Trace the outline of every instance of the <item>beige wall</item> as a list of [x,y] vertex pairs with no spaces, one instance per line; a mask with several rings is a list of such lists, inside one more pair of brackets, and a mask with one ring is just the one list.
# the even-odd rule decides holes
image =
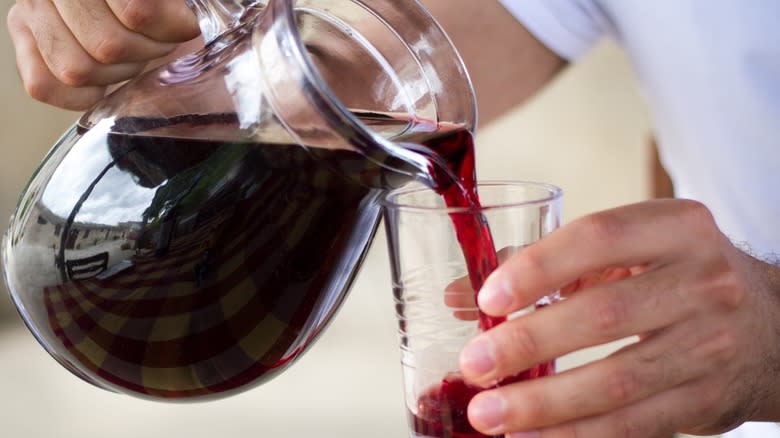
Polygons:
[[[288,372],[263,387],[228,400],[207,404],[175,405],[146,402],[99,391],[69,375],[51,360],[27,333],[16,315],[5,315],[4,331],[0,336],[0,437],[157,437],[184,436],[191,438],[222,436],[239,437],[273,436],[279,438],[307,436],[399,438],[405,434],[397,349],[384,236],[380,233],[343,311],[316,347]],[[560,185],[566,192],[566,218],[645,198],[646,189],[645,149],[650,123],[624,58],[614,46],[605,43],[526,107],[516,110],[478,134],[479,172],[483,179],[523,179],[542,180]],[[4,25],[0,35],[0,80],[0,143],[3,153],[0,163],[0,226],[4,228],[26,179],[58,136],[78,117],[28,100],[17,77],[9,41]],[[562,359],[563,368],[604,353],[603,349]],[[10,309],[4,289],[0,294],[0,308]],[[0,10],[4,17],[10,2],[5,0]]]

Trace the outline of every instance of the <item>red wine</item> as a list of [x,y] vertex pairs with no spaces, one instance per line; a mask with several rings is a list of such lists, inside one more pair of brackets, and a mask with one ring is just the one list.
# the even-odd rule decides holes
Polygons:
[[[225,393],[270,379],[289,365],[316,337],[342,300],[376,227],[378,190],[357,184],[331,171],[326,161],[358,160],[348,153],[334,152],[323,160],[313,160],[301,146],[280,144],[228,144],[224,142],[139,135],[109,134],[108,141],[117,171],[108,175],[130,172],[139,185],[155,191],[136,223],[128,226],[134,232],[126,269],[113,274],[80,279],[66,273],[67,282],[44,290],[44,299],[52,330],[79,364],[108,383],[142,395],[167,398],[191,398]],[[68,231],[85,233],[91,224],[75,221]],[[88,198],[106,196],[99,187],[116,185],[104,180]],[[73,321],[62,325],[57,316],[67,311]]]
[[312,150],[291,143],[235,143],[201,138],[235,130],[235,115],[184,116],[173,119],[127,118],[116,120],[108,130],[100,126],[71,133],[47,158],[21,205],[29,206],[24,214],[38,215],[10,235],[14,246],[40,248],[41,253],[54,256],[54,262],[36,265],[28,257],[11,259],[8,273],[25,320],[46,349],[73,373],[101,387],[152,398],[183,399],[223,396],[265,382],[294,362],[322,331],[344,299],[375,232],[380,216],[379,196],[392,178],[383,167],[347,150]]
[[[480,201],[478,197],[473,136],[470,132],[463,130],[425,143],[432,150],[443,158],[458,183],[448,183],[454,177],[441,169],[434,173],[434,179],[437,183],[434,188],[443,198],[449,208],[470,208],[476,210],[480,208]],[[488,224],[481,213],[476,212],[472,214],[451,214],[453,225],[464,256],[471,284],[474,291],[479,291],[487,278],[498,266],[498,259]],[[488,316],[480,311],[480,329],[487,330],[505,321],[505,318]]]
[[[467,412],[468,404],[475,395],[484,389],[467,384],[456,372],[444,378],[439,386],[431,388],[418,399],[417,408],[417,414],[409,414],[410,422],[414,431],[418,436],[427,437],[468,438],[483,438],[487,436],[475,430],[468,421]],[[554,363],[550,362],[536,366],[498,384],[500,385],[554,374]]]
[[[451,217],[455,231],[465,259],[471,285],[474,291],[479,291],[490,273],[498,267],[498,259],[488,224],[484,216],[477,211],[480,207],[475,169],[475,153],[472,133],[463,130],[424,143],[435,153],[442,157],[448,168],[444,169],[435,160],[431,160],[434,188],[443,198],[448,207],[475,209],[474,214],[452,213]],[[468,421],[467,410],[470,400],[483,389],[465,383],[455,372],[443,378],[441,384],[428,390],[418,400],[416,414],[410,412],[410,423],[418,436],[441,438],[476,438],[487,437],[474,429]],[[502,381],[497,386],[554,374],[554,360],[534,367]],[[491,317],[479,311],[479,325],[482,330],[487,330],[505,321],[504,317]]]

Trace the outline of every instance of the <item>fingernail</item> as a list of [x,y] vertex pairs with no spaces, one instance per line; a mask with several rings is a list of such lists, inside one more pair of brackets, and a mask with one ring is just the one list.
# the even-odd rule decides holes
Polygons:
[[469,343],[462,351],[460,357],[460,365],[462,370],[467,374],[471,376],[479,376],[484,375],[492,371],[495,367],[495,357],[492,342],[484,338],[477,338]]
[[489,314],[498,315],[508,312],[513,302],[513,298],[509,289],[504,281],[500,278],[491,275],[486,281],[479,293],[477,297],[480,309]]
[[502,426],[505,415],[505,404],[503,398],[495,395],[486,395],[475,398],[471,403],[469,410],[469,419],[483,430],[493,430]]
[[539,438],[540,436],[540,432],[536,431],[527,431],[525,432],[520,432],[508,434],[507,433],[506,438]]

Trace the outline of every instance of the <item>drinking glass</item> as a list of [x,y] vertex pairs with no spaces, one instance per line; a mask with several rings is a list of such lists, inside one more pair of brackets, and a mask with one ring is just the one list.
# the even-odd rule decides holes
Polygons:
[[[488,225],[501,262],[559,227],[561,213],[562,191],[553,185],[533,182],[487,182],[477,186],[482,206],[478,208],[447,208],[442,198],[434,192],[425,188],[413,187],[399,189],[388,194],[384,203],[384,215],[392,272],[393,288],[400,341],[406,407],[409,419],[410,437],[482,437],[469,425],[466,413],[468,402],[480,389],[467,384],[458,375],[458,354],[468,341],[480,332],[475,291],[470,287],[463,249],[471,245],[458,241],[453,224],[461,215],[479,215]],[[518,375],[517,380],[539,377],[554,373],[554,362],[539,365]],[[515,314],[513,318],[556,301],[556,293]]]

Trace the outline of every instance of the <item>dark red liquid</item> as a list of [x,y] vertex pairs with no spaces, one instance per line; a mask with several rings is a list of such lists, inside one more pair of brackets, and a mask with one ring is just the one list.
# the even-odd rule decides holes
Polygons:
[[[453,176],[441,171],[434,172],[438,192],[442,195],[447,206],[453,208],[468,208],[479,209],[481,204],[478,196],[475,166],[475,153],[473,135],[467,131],[459,131],[453,134],[426,143],[432,150],[442,156],[460,184],[449,183]],[[483,215],[477,212],[473,214],[452,214],[451,216],[458,240],[461,245],[473,290],[479,291],[487,278],[498,266],[498,259],[489,227]],[[487,330],[505,321],[505,318],[491,317],[480,312],[480,329]]]
[[[431,437],[456,438],[482,438],[487,436],[475,430],[468,421],[467,410],[470,400],[483,389],[466,383],[454,373],[445,377],[439,386],[433,388],[419,397],[417,405],[417,414],[409,414],[413,429],[418,436]],[[548,362],[534,367],[502,382],[499,385],[546,376],[554,373],[554,362]]]
[[[468,421],[467,410],[470,400],[483,389],[466,384],[455,372],[443,378],[440,386],[432,388],[418,399],[417,414],[410,413],[410,421],[415,432],[420,436],[450,438],[476,438],[487,437],[474,429]],[[475,154],[472,134],[467,131],[461,131],[424,143],[444,158],[451,173],[433,165],[437,191],[442,195],[448,207],[469,208],[479,209],[480,205],[475,170]],[[451,215],[457,238],[463,252],[473,290],[479,291],[487,278],[499,265],[496,251],[487,221],[480,212],[472,214],[455,213]],[[555,362],[549,362],[534,367],[502,381],[497,385],[503,385],[553,374]],[[482,330],[487,330],[505,321],[504,317],[492,317],[479,312],[479,325]],[[456,178],[461,184],[449,183]]]
[[57,173],[32,182],[33,199],[22,201],[36,217],[11,237],[18,246],[37,247],[54,261],[32,267],[28,258],[13,259],[9,272],[38,271],[38,286],[21,275],[10,280],[24,303],[26,321],[51,354],[75,374],[97,385],[154,398],[177,399],[223,396],[268,380],[290,365],[317,337],[343,301],[374,234],[380,217],[379,198],[387,176],[382,168],[354,152],[340,150],[311,152],[295,144],[230,143],[194,138],[233,129],[234,115],[212,115],[162,119],[119,119],[111,129],[128,133],[100,132],[99,128],[76,133],[49,157],[59,157]]

